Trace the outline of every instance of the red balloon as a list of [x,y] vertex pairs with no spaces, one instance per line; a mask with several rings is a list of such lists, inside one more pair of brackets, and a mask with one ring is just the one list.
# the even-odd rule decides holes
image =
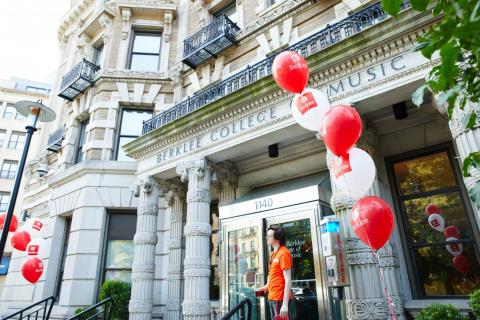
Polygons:
[[276,56],[273,62],[272,69],[273,78],[279,86],[285,90],[295,93],[301,93],[307,85],[309,75],[307,62],[305,60],[301,55],[293,51],[285,51]]
[[463,255],[460,255],[453,258],[453,265],[455,268],[457,270],[462,273],[466,274],[470,272],[471,268],[471,264],[469,258]]
[[21,251],[25,251],[28,244],[31,240],[29,233],[23,230],[19,230],[21,231],[16,231],[13,235],[11,239],[11,243],[14,248]]
[[336,105],[325,114],[322,124],[321,134],[324,142],[333,153],[338,156],[346,156],[348,152],[358,140],[361,134],[362,128],[362,124],[361,119],[357,111],[349,105]]
[[433,204],[430,204],[426,206],[425,211],[426,215],[428,216],[435,213],[440,214],[441,214],[441,210],[440,209],[437,205]]
[[[14,215],[13,215],[11,220],[9,228],[9,232],[15,232],[18,226],[18,220],[16,216]],[[2,213],[1,215],[0,213],[0,230],[4,228],[4,223],[6,219],[6,213]]]
[[350,217],[350,224],[357,237],[375,251],[383,247],[390,237],[394,226],[394,216],[391,208],[383,199],[373,196],[367,196],[357,201],[353,207]]
[[461,237],[460,230],[455,226],[449,226],[445,228],[444,233],[444,238],[446,239],[450,237],[455,237],[453,238],[460,239]]
[[21,267],[21,271],[24,278],[31,283],[36,283],[39,279],[41,276],[43,272],[43,263],[41,259],[37,257],[35,257],[29,256],[23,263]]

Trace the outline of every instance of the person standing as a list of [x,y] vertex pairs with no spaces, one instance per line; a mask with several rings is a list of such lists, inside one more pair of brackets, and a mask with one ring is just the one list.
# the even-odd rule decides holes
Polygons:
[[291,288],[292,283],[291,280],[292,258],[291,254],[285,245],[286,241],[286,233],[284,227],[275,227],[271,226],[267,231],[267,244],[273,247],[273,252],[271,253],[269,265],[269,273],[267,283],[264,287],[258,289],[259,292],[267,293],[269,307],[272,320],[280,317],[284,319],[295,320],[294,303]]

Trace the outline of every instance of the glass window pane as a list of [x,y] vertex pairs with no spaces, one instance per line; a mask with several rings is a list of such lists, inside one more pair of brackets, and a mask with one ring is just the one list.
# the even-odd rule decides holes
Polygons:
[[129,283],[131,283],[131,271],[127,270],[106,270],[105,277],[105,281],[110,280],[117,280]]
[[24,120],[25,118],[21,113],[17,112],[15,116],[15,119],[20,120]]
[[471,243],[463,243],[463,255],[466,262],[459,263],[457,260],[457,265],[465,266],[464,269],[457,270],[454,266],[453,260],[454,258],[446,249],[443,245],[437,246],[425,247],[414,249],[414,255],[420,283],[420,287],[424,295],[429,296],[460,295],[468,295],[476,289],[480,288],[480,267],[473,247]]
[[119,142],[117,157],[117,160],[120,161],[136,161],[132,158],[127,156],[124,151],[122,147],[124,145],[132,141],[137,138],[129,137],[120,137]]
[[447,152],[443,152],[417,158],[401,162],[394,164],[394,170],[401,196],[402,195],[407,195],[435,190],[455,186],[457,185],[450,163]]
[[101,67],[102,65],[104,54],[104,46],[103,44],[96,48],[95,47],[94,58],[94,64]]
[[133,240],[108,240],[106,263],[105,267],[108,269],[116,268],[117,269],[131,269],[133,262],[133,255],[134,245]]
[[13,118],[14,113],[15,115],[16,110],[13,104],[7,104],[3,117],[9,119]]
[[119,134],[123,136],[127,135],[136,136],[142,136],[142,127],[143,121],[150,119],[152,116],[152,111],[146,110],[124,110],[122,115],[121,134]]
[[132,240],[135,234],[136,228],[136,214],[111,214],[109,223],[108,240]]
[[159,60],[159,56],[157,55],[148,55],[132,54],[131,68],[129,69],[136,71],[158,71]]
[[424,209],[430,204],[435,204],[440,208],[442,216],[445,222],[445,227],[452,225],[457,226],[460,230],[461,238],[470,238],[470,229],[467,222],[459,192],[453,192],[451,193],[428,197],[425,197],[403,201],[407,220],[410,228],[410,234],[413,242],[423,242],[434,243],[444,241],[443,233],[437,231],[431,227],[428,222],[428,217]]
[[135,35],[135,36],[133,48],[133,52],[138,53],[150,53],[159,54],[160,51],[160,47],[161,39],[160,35],[137,35],[139,34]]

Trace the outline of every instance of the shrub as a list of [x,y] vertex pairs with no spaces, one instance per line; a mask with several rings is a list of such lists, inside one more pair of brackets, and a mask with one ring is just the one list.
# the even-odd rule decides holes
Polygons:
[[478,289],[471,294],[469,298],[469,304],[473,312],[477,318],[480,318],[480,289]]
[[463,320],[465,319],[455,307],[450,304],[438,304],[434,303],[426,306],[415,319],[418,320]]
[[114,280],[105,281],[101,288],[99,297],[100,301],[110,297],[112,298],[112,306],[111,311],[112,315],[112,319],[128,319],[129,314],[128,311],[128,304],[130,299],[131,289],[131,285],[125,282]]

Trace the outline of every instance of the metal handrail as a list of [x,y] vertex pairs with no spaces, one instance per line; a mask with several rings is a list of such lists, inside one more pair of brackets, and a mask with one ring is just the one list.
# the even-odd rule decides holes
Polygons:
[[[252,302],[248,299],[246,298],[233,307],[225,316],[220,319],[222,320],[226,320],[230,319],[238,312],[240,312],[240,316],[239,320],[251,320],[252,306]],[[246,319],[245,317],[245,305],[247,306],[247,310]]]
[[[35,320],[40,319],[44,320],[48,320],[53,307],[53,304],[55,300],[55,297],[51,296],[28,306],[19,311],[5,317],[4,320],[9,319],[30,319],[35,317]],[[35,310],[31,311],[30,309],[34,308],[41,305],[44,305],[39,308]],[[43,310],[43,315],[39,318],[39,312]],[[13,318],[17,316],[20,317]]]
[[[100,319],[104,319],[107,320],[111,319],[112,298],[110,297],[106,299],[97,303],[97,304],[93,305],[79,313],[67,319],[68,320],[82,320],[99,319],[100,315],[104,315]],[[98,310],[97,308],[102,307],[103,305],[103,311],[102,309]],[[95,314],[90,314],[93,312]]]
[[[276,54],[263,60],[216,84],[203,89],[187,99],[143,122],[142,135],[155,130],[208,104],[261,79],[272,74],[272,65]],[[303,40],[283,50],[297,51],[305,57],[315,54],[328,47],[342,40],[350,37],[390,17],[382,10],[381,3],[378,2],[332,25],[328,25],[323,29]],[[403,0],[402,9],[409,7],[409,0]]]

